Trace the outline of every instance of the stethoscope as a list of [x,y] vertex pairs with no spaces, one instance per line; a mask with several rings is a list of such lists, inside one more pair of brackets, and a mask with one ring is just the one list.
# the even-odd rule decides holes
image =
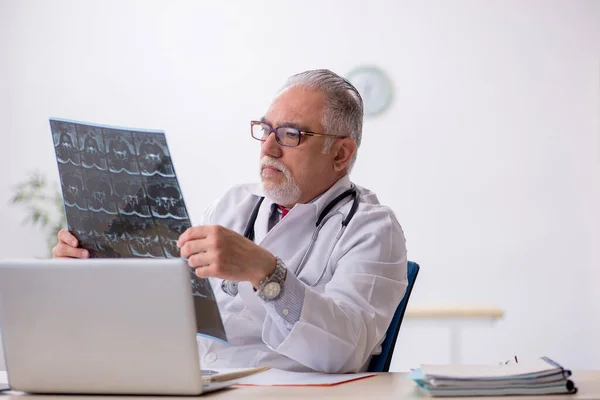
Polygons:
[[[302,271],[315,243],[319,233],[325,223],[338,213],[329,214],[332,209],[346,198],[352,197],[353,203],[349,212],[342,222],[334,243],[330,250],[328,260],[343,233],[355,214],[359,205],[360,201],[356,187],[353,184],[352,187],[336,197],[322,210],[316,222],[316,228],[312,236],[308,248],[294,273],[297,277]],[[261,205],[265,197],[260,197],[257,202],[253,210],[247,223],[244,235],[247,239],[254,241],[255,235],[255,230],[254,228]],[[234,297],[238,294],[238,282],[224,280],[221,285],[222,290],[226,293]],[[308,286],[314,287],[321,281],[327,268],[323,268],[323,270],[317,281]]]

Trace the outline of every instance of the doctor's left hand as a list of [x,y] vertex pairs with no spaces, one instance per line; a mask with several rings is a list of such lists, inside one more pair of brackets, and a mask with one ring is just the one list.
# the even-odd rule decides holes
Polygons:
[[221,226],[199,226],[188,228],[179,238],[177,245],[180,249],[180,256],[188,260],[189,266],[195,269],[196,275],[203,278],[214,277],[228,280],[241,281],[249,281],[257,288],[260,282],[275,271],[277,262],[275,256],[265,249],[257,245],[240,234]]

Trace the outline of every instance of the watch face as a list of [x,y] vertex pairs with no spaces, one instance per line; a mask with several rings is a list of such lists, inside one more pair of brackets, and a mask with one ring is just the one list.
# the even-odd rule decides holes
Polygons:
[[279,283],[275,282],[270,282],[266,284],[262,290],[262,292],[265,298],[270,299],[276,298],[279,294],[281,290],[281,287]]
[[384,72],[378,68],[374,67],[361,67],[349,72],[348,79],[356,88],[359,92],[363,100],[365,115],[375,115],[381,113],[391,103],[392,97],[392,86],[390,81]]

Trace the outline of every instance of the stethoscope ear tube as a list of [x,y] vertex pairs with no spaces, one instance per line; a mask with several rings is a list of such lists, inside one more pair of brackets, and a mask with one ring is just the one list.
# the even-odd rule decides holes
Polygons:
[[[332,200],[323,210],[319,216],[316,222],[316,226],[318,227],[327,214],[340,202],[345,198],[351,195],[354,201],[353,208],[357,207],[357,200],[356,202],[357,194],[357,189],[353,186]],[[354,213],[351,211],[347,218],[351,219]]]
[[264,197],[260,197],[257,203],[254,208],[252,213],[249,219],[243,236],[252,241],[254,241],[255,233],[254,229],[254,225],[258,215],[260,208],[261,205],[264,199]]
[[342,226],[345,228],[349,223],[353,217],[357,210],[359,204],[357,191],[354,187],[354,190],[352,194],[353,198],[353,203],[350,210],[348,214],[342,223]]

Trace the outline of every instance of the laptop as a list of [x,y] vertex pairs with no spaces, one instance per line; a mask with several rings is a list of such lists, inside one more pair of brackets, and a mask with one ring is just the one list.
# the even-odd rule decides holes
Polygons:
[[237,380],[208,379],[202,375],[196,336],[196,327],[189,268],[183,260],[165,259],[92,259],[88,260],[28,260],[0,261],[0,326],[9,385],[12,390],[34,393],[168,395],[196,395],[234,385]]

